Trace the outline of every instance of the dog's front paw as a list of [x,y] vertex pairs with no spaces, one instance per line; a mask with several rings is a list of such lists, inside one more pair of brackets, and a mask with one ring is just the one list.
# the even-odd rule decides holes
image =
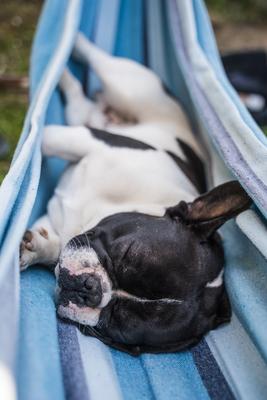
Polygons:
[[20,246],[20,269],[21,271],[25,270],[29,266],[33,264],[37,261],[37,255],[38,241],[36,237],[37,232],[34,232],[30,230],[27,230],[24,234]]

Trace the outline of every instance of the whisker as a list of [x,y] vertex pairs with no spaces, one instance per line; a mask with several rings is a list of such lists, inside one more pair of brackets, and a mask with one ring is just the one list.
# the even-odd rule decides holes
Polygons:
[[78,250],[78,247],[76,242],[76,238],[75,237],[71,239],[70,244],[73,245],[72,248],[73,252],[75,250]]
[[86,234],[86,238],[88,245],[89,249],[90,247],[90,245],[89,240],[87,235]]
[[76,248],[77,251],[78,249],[78,247],[75,239],[77,239],[75,237],[72,239],[74,244]]
[[79,238],[80,237],[76,237],[76,239],[79,243],[81,246],[82,248],[82,243]]

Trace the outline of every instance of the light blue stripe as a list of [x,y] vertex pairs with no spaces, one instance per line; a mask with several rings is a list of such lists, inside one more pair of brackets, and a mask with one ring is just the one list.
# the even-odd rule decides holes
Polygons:
[[[190,400],[194,399],[201,400],[208,400],[209,396],[203,383],[196,367],[190,351],[173,354],[159,354],[155,355],[147,354],[137,357],[133,357],[118,351],[112,350],[113,359],[121,385],[122,392],[125,400],[133,400],[137,399],[144,400],[154,399],[161,400],[170,400],[174,399],[185,400]],[[130,372],[130,380],[129,377],[129,370]]]
[[[149,67],[153,69],[161,78],[173,95],[177,98],[189,117],[194,132],[198,131],[194,107],[180,67],[176,57],[170,30],[167,13],[166,4],[159,0],[151,0],[146,3],[147,9],[147,21],[148,41],[147,45],[149,58]],[[162,43],[158,47],[158,39],[160,37]]]
[[[86,37],[90,38],[92,41],[94,33],[94,29],[97,24],[97,20],[98,14],[97,16],[98,8],[100,1],[98,0],[83,0],[83,6],[80,25],[78,30],[84,33]],[[69,67],[74,75],[81,81],[84,82],[85,92],[89,94],[89,67],[81,64],[78,62],[70,59],[69,63]],[[84,78],[87,77],[87,79]]]
[[38,87],[42,84],[41,80],[47,67],[49,62],[54,55],[57,49],[58,43],[62,35],[63,28],[65,21],[64,17],[68,9],[68,0],[47,0],[44,4],[34,39],[30,63],[30,85],[31,97],[37,91]]
[[191,353],[188,351],[174,354],[168,354],[146,355],[142,355],[143,364],[146,370],[156,399],[159,400],[169,400],[173,399],[186,400],[191,400],[195,399],[200,400],[208,400],[209,396],[203,383],[196,367]]
[[141,357],[134,357],[116,350],[111,350],[112,355],[118,378],[119,379],[124,400],[151,400],[155,399],[154,393],[146,371],[143,366]]
[[94,40],[96,44],[104,50],[110,53],[113,53],[116,38],[118,17],[120,9],[120,0],[100,0],[98,17],[97,24],[95,28]]
[[[117,22],[119,13],[120,5],[120,0],[100,0],[99,9],[98,22],[95,28],[94,42],[101,48],[109,53],[113,53],[114,49],[116,35],[117,29]],[[99,80],[95,74],[91,71],[90,78],[90,82],[89,87],[91,96],[95,92],[100,89],[101,85]]]
[[94,30],[98,16],[97,14],[98,10],[99,0],[93,0],[87,1],[89,0],[83,0],[83,6],[82,10],[81,19],[79,30],[83,32],[87,37],[93,37],[94,31]]
[[228,382],[229,383],[233,393],[237,399],[248,400],[254,399],[257,400],[265,400],[267,391],[267,370],[265,362],[261,357],[252,342],[235,315],[233,315],[231,323],[212,332],[205,338],[213,354]]
[[19,303],[18,293],[19,289],[18,258],[13,253],[13,258],[10,262],[10,268],[6,272],[4,276],[4,283],[0,287],[0,302],[1,306],[0,311],[1,324],[0,333],[0,361],[4,363],[14,374],[15,371],[17,343],[18,325]]
[[133,59],[139,62],[143,62],[144,58],[144,35],[143,12],[143,0],[122,0],[121,6],[117,25],[118,25],[114,54],[117,56],[125,57]]
[[120,388],[121,382],[118,381],[114,364],[109,347],[105,345],[97,339],[84,335],[78,330],[77,334],[80,347],[81,356],[84,368],[84,372],[87,382],[87,386],[89,390],[89,397],[93,400],[101,400],[105,399],[112,400],[122,400],[122,394]]
[[233,222],[229,222],[222,230],[224,237],[224,243],[227,267],[225,273],[225,278],[231,301],[237,315],[245,326],[248,332],[260,350],[267,363],[267,338],[266,334],[267,330],[267,278],[266,261],[260,253],[248,239]]
[[21,295],[20,334],[17,371],[18,379],[18,394],[20,400],[48,400],[55,399],[59,400],[64,399],[64,391],[62,377],[57,334],[57,328],[54,299],[55,280],[53,276],[50,272],[35,267],[34,270],[29,270],[22,274],[21,279]]
[[147,0],[146,3],[147,17],[148,53],[148,58],[149,66],[153,69],[166,85],[169,84],[170,87],[170,79],[167,72],[167,68],[165,56],[166,52],[166,44],[164,32],[164,28],[162,22],[163,6],[165,5],[159,0]]

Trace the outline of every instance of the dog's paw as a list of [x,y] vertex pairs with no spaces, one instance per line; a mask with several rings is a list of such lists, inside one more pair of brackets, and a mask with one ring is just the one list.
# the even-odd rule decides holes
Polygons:
[[20,245],[20,270],[22,271],[26,269],[31,265],[36,263],[38,261],[40,249],[40,242],[43,238],[47,239],[47,231],[42,228],[37,231],[34,231],[28,230],[25,232]]

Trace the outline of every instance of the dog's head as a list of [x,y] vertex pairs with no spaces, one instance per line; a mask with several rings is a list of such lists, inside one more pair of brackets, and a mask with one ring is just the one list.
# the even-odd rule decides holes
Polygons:
[[57,270],[59,291],[58,300],[58,312],[60,316],[76,322],[85,333],[98,337],[104,342],[119,349],[135,354],[145,351],[154,352],[176,351],[195,343],[209,330],[230,319],[230,307],[222,279],[222,272],[224,260],[220,238],[216,230],[225,222],[250,206],[251,200],[239,184],[234,181],[220,186],[201,196],[191,203],[180,202],[177,206],[167,209],[163,218],[133,212],[116,214],[105,218],[93,229],[72,239],[62,251]]

